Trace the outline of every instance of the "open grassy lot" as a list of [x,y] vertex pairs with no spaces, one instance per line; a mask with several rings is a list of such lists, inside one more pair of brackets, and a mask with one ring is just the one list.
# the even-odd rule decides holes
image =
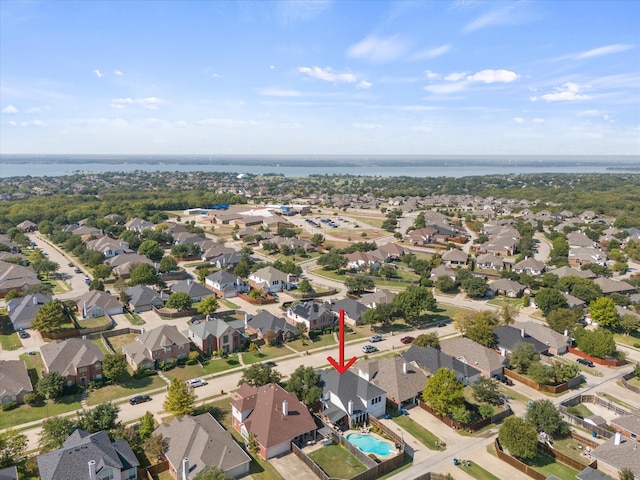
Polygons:
[[315,338],[313,341],[309,339],[301,340],[303,339],[298,339],[287,343],[289,346],[298,351],[305,351],[318,348],[332,346],[336,344],[336,342],[333,334],[326,334]]
[[348,479],[366,470],[366,466],[353,455],[344,448],[337,444],[333,444],[321,448],[310,453],[309,457],[313,459],[315,463],[321,467],[325,473],[331,477],[336,478]]
[[113,401],[117,399],[124,398],[149,390],[160,388],[166,386],[164,380],[157,375],[145,377],[139,379],[133,378],[129,371],[120,382],[119,384],[109,385],[93,391],[90,391],[87,398],[87,405],[95,405],[106,402]]
[[436,442],[439,438],[430,431],[413,420],[410,416],[400,415],[396,412],[392,413],[392,420],[407,432],[412,435],[424,445],[431,450],[442,451],[446,449],[446,447],[443,448],[439,443],[436,447]]
[[262,345],[259,352],[243,352],[242,354],[243,364],[250,364],[265,361],[284,356],[284,355],[293,354],[293,352],[282,345],[276,345],[272,346],[266,345]]
[[25,423],[40,420],[59,415],[64,413],[82,409],[81,402],[81,394],[66,395],[56,402],[49,401],[48,405],[44,404],[37,406],[21,405],[17,408],[8,412],[4,412],[0,417],[0,429],[4,429]]
[[553,444],[553,448],[558,451],[570,457],[575,460],[580,462],[587,466],[589,461],[586,457],[581,454],[585,451],[584,446],[578,441],[571,438],[564,438],[559,440],[555,440]]
[[3,307],[0,311],[0,345],[3,350],[11,351],[20,348],[22,344],[19,337],[17,333],[14,332],[13,327],[9,319],[6,309]]
[[218,358],[208,359],[200,361],[200,364],[192,365],[179,365],[172,369],[163,373],[170,379],[177,378],[182,381],[223,371],[240,366],[239,360],[238,360],[236,355],[230,355],[227,359]]

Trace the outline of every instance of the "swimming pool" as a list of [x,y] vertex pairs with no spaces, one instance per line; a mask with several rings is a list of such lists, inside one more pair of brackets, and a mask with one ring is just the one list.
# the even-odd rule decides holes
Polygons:
[[380,440],[373,435],[365,434],[358,434],[354,433],[346,435],[346,439],[364,453],[371,453],[382,456],[389,455],[394,452],[394,446],[388,443]]

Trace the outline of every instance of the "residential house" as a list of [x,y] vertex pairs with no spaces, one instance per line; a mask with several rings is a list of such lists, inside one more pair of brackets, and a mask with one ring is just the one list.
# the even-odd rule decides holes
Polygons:
[[591,279],[597,277],[590,269],[584,270],[576,269],[568,266],[564,266],[552,270],[548,270],[547,274],[548,273],[554,274],[560,278],[567,276],[576,276],[582,278]]
[[62,448],[36,456],[36,458],[41,480],[134,480],[138,478],[137,469],[140,464],[127,441],[118,439],[112,441],[104,430],[92,434],[77,428],[63,443]]
[[11,300],[7,304],[7,311],[9,319],[15,331],[21,328],[24,329],[30,328],[32,323],[35,318],[37,313],[41,306],[53,299],[52,296],[39,293],[25,295],[24,297],[17,297]]
[[374,271],[379,269],[381,264],[380,259],[374,255],[368,252],[355,251],[355,252],[344,255],[347,260],[346,269],[356,269],[361,270]]
[[200,244],[205,238],[201,236],[194,233],[191,233],[187,231],[183,231],[176,233],[173,237],[175,245],[188,244]]
[[568,309],[569,308],[583,308],[586,304],[586,302],[572,295],[565,292],[562,292],[562,293],[566,300]]
[[402,357],[395,357],[393,358],[382,358],[374,360],[362,361],[357,362],[354,368],[358,370],[359,376],[379,387],[386,392],[386,400],[399,408],[415,405],[422,394],[428,377],[418,368],[416,368]]
[[567,335],[559,333],[543,324],[531,321],[518,321],[513,324],[513,328],[520,329],[522,335],[522,329],[527,334],[548,346],[548,352],[554,355],[562,355],[566,353],[571,342],[571,338]]
[[306,406],[298,400],[295,394],[286,391],[277,384],[273,383],[255,388],[244,383],[237,392],[237,400],[232,403],[232,425],[247,441],[250,434],[254,435],[258,443],[260,456],[267,459],[281,455],[291,451],[291,442],[303,445],[316,439],[316,423]]
[[442,258],[444,264],[449,266],[458,267],[466,266],[468,259],[467,253],[459,249],[454,248],[443,253]]
[[112,267],[112,273],[117,276],[123,278],[129,278],[131,270],[141,263],[153,265],[155,264],[147,256],[131,253],[124,253],[105,260],[106,264]]
[[214,295],[214,293],[201,284],[190,279],[186,279],[188,280],[183,280],[171,285],[170,289],[172,293],[179,292],[183,292],[187,293],[194,302],[198,302],[204,298],[210,297]]
[[278,343],[293,339],[298,335],[296,328],[282,317],[278,317],[265,310],[254,316],[246,318],[245,323],[245,332],[247,335],[254,336],[259,339],[263,339],[265,334],[269,331],[273,331],[275,335],[275,341]]
[[592,450],[590,455],[597,460],[598,470],[617,479],[621,471],[625,469],[630,469],[635,478],[640,478],[640,455],[637,454],[640,450],[640,445],[638,441],[624,437],[620,432],[613,436]]
[[247,283],[240,277],[222,270],[218,270],[205,278],[205,287],[213,291],[216,296],[223,298],[231,298],[236,297],[238,293],[242,293],[249,290]]
[[640,409],[637,409],[627,414],[619,416],[609,421],[610,426],[617,431],[621,432],[623,436],[638,441],[640,438]]
[[534,258],[526,258],[512,266],[512,270],[516,273],[521,274],[525,274],[529,275],[538,276],[543,274],[546,268],[545,263]]
[[98,345],[87,339],[75,338],[71,338],[64,340],[58,340],[42,345],[40,349],[46,373],[56,372],[65,377],[67,385],[76,385],[87,386],[90,381],[99,381],[103,380],[102,365],[105,355]]
[[386,391],[360,376],[352,370],[348,370],[341,374],[333,368],[320,370],[320,378],[323,383],[322,402],[322,417],[326,419],[333,424],[347,430],[353,425],[367,422],[369,415],[379,419],[385,414],[386,400]]
[[153,310],[154,307],[159,309],[163,307],[165,300],[161,294],[146,285],[136,285],[125,290],[128,300],[128,304],[130,309],[137,313]]
[[170,423],[162,423],[154,430],[153,435],[161,435],[166,446],[164,456],[169,465],[169,471],[176,480],[181,480],[185,478],[193,478],[206,467],[213,466],[220,468],[228,478],[236,478],[249,473],[251,458],[236,442],[228,431],[224,429],[216,419],[208,412],[197,416],[186,415],[181,417],[174,417]]
[[191,324],[187,332],[188,337],[198,350],[206,355],[211,356],[214,352],[223,351],[227,353],[232,353],[237,351],[241,348],[242,342],[242,336],[239,332],[220,318],[215,318]]
[[487,269],[499,271],[504,270],[505,266],[504,262],[502,258],[494,254],[490,253],[478,255],[476,262],[476,268],[481,269]]
[[610,295],[615,293],[623,295],[628,295],[636,292],[636,288],[630,284],[624,281],[619,281],[615,280],[605,277],[598,277],[593,280],[601,289],[604,295]]
[[8,235],[0,233],[0,245],[4,245],[6,247],[4,250],[8,249],[9,253],[15,253],[13,254],[19,253],[20,249],[20,246],[9,237]]
[[506,278],[502,278],[497,280],[496,280],[489,283],[489,289],[495,294],[501,294],[506,296],[510,298],[516,298],[522,296],[525,289],[525,286],[516,281],[510,280]]
[[406,252],[404,248],[398,244],[391,242],[379,246],[377,250],[381,252],[386,262],[390,261],[394,261],[401,260],[404,256]]
[[575,231],[567,234],[567,241],[570,248],[589,247],[596,247],[596,242],[580,231]]
[[388,290],[375,288],[374,292],[365,294],[360,297],[357,301],[362,304],[370,308],[375,308],[379,305],[384,304],[391,303],[396,294],[396,293]]
[[109,258],[126,253],[132,253],[128,243],[122,240],[116,239],[106,236],[86,242],[86,249],[97,251],[103,254],[105,258]]
[[25,220],[17,225],[17,229],[18,228],[23,232],[33,232],[38,230],[38,228],[37,224],[29,220]]
[[81,225],[71,231],[73,235],[81,237],[83,241],[85,241],[93,237],[97,238],[104,235],[101,229],[96,227],[92,227],[85,225]]
[[127,230],[131,230],[139,233],[146,229],[152,229],[156,228],[154,223],[135,217],[137,218],[133,218],[124,224]]
[[440,350],[445,354],[455,358],[464,363],[472,366],[480,371],[483,376],[490,378],[503,373],[503,367],[506,362],[506,358],[497,353],[495,350],[488,348],[466,337],[457,337],[446,340],[440,343]]
[[190,350],[190,343],[189,339],[179,332],[176,326],[172,325],[163,325],[150,330],[136,337],[135,341],[123,346],[123,352],[129,364],[136,370],[152,369],[168,361],[186,359]]
[[201,258],[204,261],[208,261],[212,259],[221,255],[228,254],[236,252],[236,250],[232,248],[223,246],[225,245],[214,244],[214,245],[208,248],[204,249]]
[[334,326],[335,320],[334,313],[325,306],[325,304],[320,304],[313,301],[296,303],[289,307],[286,313],[286,320],[294,326],[298,323],[303,323],[306,327],[307,331],[314,330],[320,330]]
[[27,258],[24,254],[20,253],[13,253],[5,251],[0,251],[0,261],[15,264],[19,264],[23,266],[27,266],[28,262]]
[[340,310],[344,310],[344,318],[346,323],[356,326],[361,324],[362,315],[370,308],[357,301],[347,297],[343,299],[328,303],[326,307],[333,312],[335,318],[339,317]]
[[568,255],[568,263],[571,265],[579,265],[577,266],[593,264],[605,265],[607,260],[606,256],[603,256],[601,251],[594,247],[570,247]]
[[282,272],[272,266],[266,266],[252,273],[248,278],[248,283],[253,288],[268,293],[277,293],[286,290],[290,290],[293,286],[291,275]]
[[24,395],[34,391],[25,363],[21,360],[0,360],[0,404],[11,402],[18,404],[24,404]]
[[41,284],[37,274],[33,268],[2,261],[0,261],[0,298],[2,298],[11,291],[15,290],[21,292],[27,292],[31,286]]
[[17,467],[15,466],[10,466],[12,467],[8,467],[0,469],[0,480],[18,480],[18,474]]
[[224,253],[216,256],[210,259],[211,265],[217,268],[222,269],[231,269],[236,267],[242,260],[244,256],[240,253],[235,251],[230,253]]
[[75,299],[77,311],[81,313],[82,318],[94,318],[106,315],[115,315],[123,313],[123,308],[119,301],[113,296],[103,291],[93,290],[86,293]]
[[427,372],[429,377],[441,368],[447,368],[453,371],[458,379],[462,381],[465,385],[473,384],[480,378],[481,374],[480,370],[471,365],[464,363],[456,358],[432,347],[424,347],[412,345],[409,349],[401,354],[406,361],[413,363]]
[[442,276],[447,276],[453,280],[455,280],[457,276],[457,272],[453,269],[444,265],[439,265],[439,266],[431,270],[430,279],[434,280]]
[[496,255],[505,256],[509,256],[514,254],[519,240],[514,237],[497,237],[489,240],[479,246],[479,250],[482,252],[491,253]]
[[523,329],[510,326],[498,326],[493,331],[496,337],[496,346],[503,356],[508,356],[514,349],[518,345],[522,343],[528,343],[532,345],[536,353],[540,354],[544,354],[548,352],[550,347],[544,343],[530,335]]

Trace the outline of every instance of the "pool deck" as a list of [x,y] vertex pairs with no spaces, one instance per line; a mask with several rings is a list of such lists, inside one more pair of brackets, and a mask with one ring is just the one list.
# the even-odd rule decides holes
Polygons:
[[[341,433],[340,432],[336,432],[337,435],[343,436],[346,441],[348,435],[353,434],[372,435],[377,439],[383,442],[387,443],[393,447],[392,453],[385,455],[380,455],[376,454],[379,458],[384,459],[390,458],[398,454],[398,451],[395,447],[395,443],[385,438],[380,435],[370,431],[365,432],[358,429],[350,429]],[[315,444],[307,445],[303,446],[303,450],[307,455],[323,447],[323,440],[318,440]],[[362,452],[366,455],[368,453]],[[355,444],[354,446],[358,448]]]

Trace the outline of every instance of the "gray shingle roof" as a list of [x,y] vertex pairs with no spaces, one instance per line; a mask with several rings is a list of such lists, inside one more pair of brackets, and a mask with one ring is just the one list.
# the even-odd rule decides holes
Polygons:
[[[357,368],[363,371],[368,370],[370,381],[387,392],[387,396],[398,403],[415,398],[424,388],[428,377],[419,369],[415,368],[403,358],[399,357],[394,358],[382,358],[378,360],[372,360],[365,362],[358,362]],[[404,373],[403,367],[406,362],[407,373]]]
[[92,341],[78,338],[71,338],[66,340],[56,341],[44,345],[40,348],[43,360],[49,372],[55,371],[64,376],[70,375],[75,376],[77,368],[94,365],[97,362],[102,362],[105,355],[101,349],[95,344]]
[[457,337],[444,341],[440,345],[440,350],[446,354],[456,358],[464,363],[473,365],[483,369],[489,372],[498,369],[503,366],[505,359],[494,350],[488,348],[466,337]]
[[31,382],[25,363],[21,360],[0,360],[0,404],[5,396],[15,396],[26,393],[33,392],[33,388]]
[[598,463],[603,462],[608,464],[618,469],[629,468],[635,476],[640,478],[640,449],[637,441],[624,437],[619,445],[615,445],[615,435],[599,446],[592,450],[592,456],[598,460]]
[[174,284],[170,288],[172,292],[186,292],[190,297],[195,298],[199,298],[211,296],[213,295],[213,292],[205,287],[199,283],[195,282],[191,280],[184,280]]
[[145,285],[136,285],[136,286],[126,289],[126,293],[129,298],[129,303],[135,307],[140,306],[154,305],[159,306],[163,305],[164,301],[158,292]]
[[330,368],[319,372],[323,384],[323,397],[326,393],[331,392],[337,396],[345,406],[352,400],[354,404],[354,413],[366,411],[366,407],[361,399],[368,400],[381,396],[385,397],[386,393],[383,389],[366,380],[349,369],[342,375],[334,369]]
[[219,318],[214,318],[208,321],[204,321],[197,324],[194,324],[189,327],[189,331],[193,333],[197,338],[204,339],[211,335],[219,339],[228,329],[232,327],[223,320]]
[[9,301],[7,305],[8,315],[11,321],[15,325],[29,323],[34,320],[37,312],[42,305],[52,300],[52,296],[40,293],[37,293],[15,298]]
[[247,322],[248,326],[255,330],[263,333],[263,334],[270,330],[277,332],[281,331],[285,333],[290,332],[297,335],[297,329],[286,321],[283,317],[278,317],[265,310],[250,318]]
[[468,378],[478,375],[482,372],[472,366],[464,363],[457,359],[437,349],[430,347],[421,347],[413,344],[408,350],[401,354],[408,362],[414,362],[419,366],[427,370],[432,374],[441,368],[447,368],[454,371],[458,375]]
[[346,315],[350,318],[356,321],[360,320],[364,314],[369,308],[362,304],[350,298],[344,298],[326,306],[337,315],[340,310],[344,310]]
[[511,326],[499,326],[493,330],[497,340],[497,345],[511,351],[520,343],[528,343],[532,344],[536,352],[541,353],[547,351],[549,347],[544,343],[529,335],[525,329],[524,337],[522,334],[522,330]]

